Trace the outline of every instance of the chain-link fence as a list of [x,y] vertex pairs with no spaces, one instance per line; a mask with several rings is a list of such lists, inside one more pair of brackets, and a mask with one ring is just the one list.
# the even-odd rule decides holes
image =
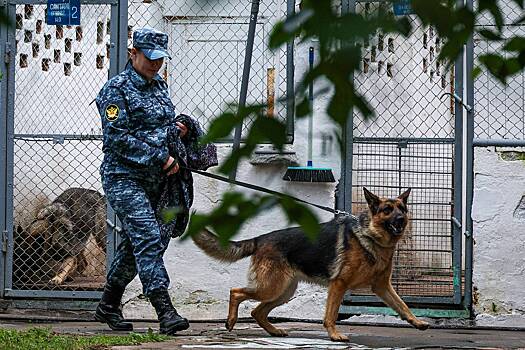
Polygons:
[[[208,0],[184,1],[143,1],[131,0],[129,5],[129,48],[132,44],[132,33],[134,29],[148,26],[167,32],[170,38],[169,51],[173,59],[166,61],[162,73],[168,82],[172,99],[178,112],[189,114],[195,117],[206,127],[213,118],[232,107],[232,103],[237,103],[239,98],[251,5],[251,1],[228,0],[224,1]],[[255,37],[246,104],[266,104],[268,113],[284,122],[293,116],[287,114],[286,98],[287,66],[287,54],[293,54],[284,47],[273,52],[269,50],[267,45],[272,26],[287,15],[287,1],[283,0],[261,1]]]
[[[129,1],[128,7],[127,43],[114,40],[121,34],[112,33],[123,26],[115,22],[118,4],[114,0],[82,3],[80,26],[52,26],[46,24],[46,1],[37,1],[27,5],[19,1],[10,8],[16,23],[13,36],[13,80],[14,98],[12,110],[14,117],[12,160],[13,178],[12,228],[9,239],[6,273],[7,296],[33,296],[37,297],[76,296],[94,297],[93,291],[101,290],[105,277],[106,267],[115,243],[111,235],[106,238],[106,205],[102,193],[98,170],[102,158],[100,117],[93,100],[107,79],[117,52],[131,49],[134,29],[149,26],[169,33],[169,51],[173,59],[167,60],[160,73],[168,83],[177,111],[195,116],[206,128],[211,119],[238,102],[250,13],[251,2],[198,0],[194,1]],[[267,44],[272,26],[286,15],[291,2],[284,0],[261,2],[255,39],[247,102],[266,105],[268,114],[284,122],[292,117],[286,104],[287,86],[293,67],[286,63],[293,53],[285,47],[275,51],[268,51]],[[120,56],[116,66],[123,65]]]
[[[409,301],[428,303],[452,303],[460,298],[461,238],[455,238],[453,220],[457,206],[461,204],[461,194],[456,198],[455,189],[459,185],[454,177],[455,166],[461,163],[461,154],[456,154],[455,105],[455,68],[448,70],[438,62],[437,58],[444,43],[432,27],[423,26],[414,16],[408,16],[413,28],[412,34],[406,38],[401,35],[378,33],[362,43],[363,59],[360,72],[355,75],[354,81],[358,90],[367,100],[375,112],[376,117],[368,123],[356,110],[354,115],[352,177],[352,211],[358,211],[367,208],[362,188],[366,187],[380,196],[395,197],[410,187],[409,207],[411,218],[408,232],[400,243],[395,258],[392,282],[398,293]],[[355,11],[366,16],[372,16],[381,6],[392,12],[392,4],[388,2],[367,2],[357,2]],[[367,300],[370,291],[352,291],[352,301]]]
[[[474,135],[475,139],[508,140],[519,140],[525,143],[525,118],[524,114],[525,104],[525,73],[521,72],[509,78],[506,85],[498,81],[485,70],[474,81],[475,116]],[[499,1],[498,4],[502,10],[504,23],[503,32],[503,37],[508,38],[515,36],[525,36],[525,24],[516,22],[523,17],[523,10],[511,1]],[[504,42],[489,41],[479,36],[474,38],[474,50],[475,62],[480,55],[495,53],[508,57],[509,54],[501,49]],[[495,30],[495,21],[487,11],[478,21],[477,29],[484,29]]]
[[14,88],[13,203],[13,230],[8,260],[7,289],[13,291],[91,291],[101,289],[105,278],[106,264],[106,206],[99,179],[98,170],[102,157],[100,136],[101,124],[97,109],[92,101],[108,78],[110,51],[109,43],[111,6],[107,4],[82,5],[82,21],[80,26],[54,26],[46,24],[46,4],[34,4],[16,5]]

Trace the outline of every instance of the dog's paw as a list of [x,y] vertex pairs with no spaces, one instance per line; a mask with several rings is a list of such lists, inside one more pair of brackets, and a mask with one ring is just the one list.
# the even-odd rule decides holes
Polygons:
[[330,339],[333,341],[340,342],[347,342],[349,341],[349,337],[344,335],[340,333],[335,333],[330,335]]
[[49,284],[55,285],[57,286],[61,285],[64,281],[66,279],[59,277],[61,276],[56,276],[49,280]]
[[416,320],[412,322],[413,326],[419,330],[425,330],[429,328],[429,323],[426,322],[421,320],[416,319]]
[[227,319],[225,323],[225,328],[229,331],[231,332],[233,329],[236,322],[236,320]]
[[288,333],[283,329],[276,328],[271,331],[269,331],[270,335],[276,337],[284,337],[288,336]]

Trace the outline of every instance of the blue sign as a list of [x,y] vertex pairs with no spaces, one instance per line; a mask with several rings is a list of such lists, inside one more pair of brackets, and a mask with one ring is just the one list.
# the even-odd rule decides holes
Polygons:
[[80,25],[80,0],[47,0],[47,10],[46,23],[49,25]]
[[393,4],[393,10],[394,14],[398,16],[405,15],[409,15],[413,13],[414,13],[411,6],[411,0],[395,0]]

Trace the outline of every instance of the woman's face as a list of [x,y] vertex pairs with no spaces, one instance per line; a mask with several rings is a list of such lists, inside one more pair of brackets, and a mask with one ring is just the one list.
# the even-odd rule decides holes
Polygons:
[[131,57],[133,68],[148,81],[152,80],[152,79],[158,72],[162,66],[164,59],[165,58],[161,58],[156,60],[150,60],[145,56],[143,52],[136,48],[132,48],[131,53]]

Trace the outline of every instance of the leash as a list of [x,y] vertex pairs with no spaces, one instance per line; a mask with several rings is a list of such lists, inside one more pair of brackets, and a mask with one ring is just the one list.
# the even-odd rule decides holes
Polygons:
[[313,206],[319,209],[338,215],[342,214],[349,215],[347,212],[335,209],[306,201],[296,197],[286,194],[268,189],[263,187],[240,181],[231,179],[211,173],[206,172],[195,169],[185,166],[179,166],[183,169],[189,170],[194,173],[221,181],[236,185],[250,189],[274,195],[280,197],[292,199],[292,200]]

